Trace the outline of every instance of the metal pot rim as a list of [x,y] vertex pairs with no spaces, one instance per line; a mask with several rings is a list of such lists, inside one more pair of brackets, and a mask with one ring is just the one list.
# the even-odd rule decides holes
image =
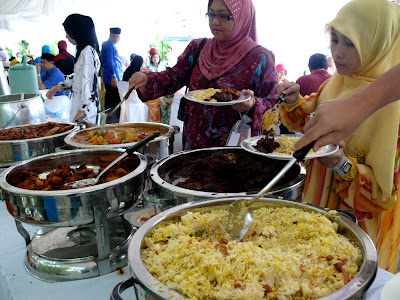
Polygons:
[[[160,299],[171,299],[171,294],[177,299],[185,298],[182,295],[156,280],[145,267],[142,261],[141,252],[144,238],[150,234],[151,230],[164,221],[179,215],[189,210],[211,206],[226,205],[238,199],[249,198],[250,197],[235,197],[214,199],[202,200],[183,204],[167,210],[155,216],[140,227],[131,240],[128,250],[128,257],[129,263],[133,277],[137,278],[148,290],[151,294],[155,295]],[[366,233],[359,227],[347,218],[340,218],[334,220],[344,226],[358,237],[359,241],[362,245],[363,255],[363,262],[359,272],[356,277],[343,287],[333,293],[321,298],[325,300],[344,299],[350,299],[356,295],[361,289],[365,291],[372,283],[377,271],[378,261],[376,249],[372,241]],[[320,208],[293,200],[266,198],[262,198],[257,202],[273,202],[281,206],[292,206],[308,210],[320,212],[330,219],[335,218],[327,211]]]
[[122,149],[83,149],[73,150],[49,154],[37,157],[21,162],[10,167],[3,171],[0,175],[0,187],[12,193],[33,196],[54,196],[69,195],[90,193],[101,189],[105,189],[121,184],[130,179],[144,172],[147,166],[147,159],[142,153],[134,152],[140,161],[139,166],[135,170],[124,176],[118,179],[105,183],[92,186],[75,189],[64,190],[48,191],[44,191],[30,190],[18,188],[8,183],[6,179],[7,175],[12,171],[17,168],[32,161],[66,155],[68,153],[84,153],[102,151],[106,151],[122,153],[126,151]]
[[[119,144],[101,145],[93,145],[78,143],[72,140],[76,135],[86,131],[90,131],[102,128],[99,126],[83,129],[76,132],[71,133],[64,138],[64,142],[68,145],[77,148],[99,149],[110,148],[125,148],[133,145],[137,142]],[[168,132],[154,139],[150,144],[163,140],[170,137],[170,135],[174,132],[174,128],[172,126],[160,123],[146,122],[138,122],[136,123],[130,123],[112,124],[106,125],[106,128],[121,127],[131,127],[135,125],[148,125],[154,127],[161,127],[169,130]]]
[[[12,140],[0,140],[0,145],[2,144],[6,144],[10,143],[14,144],[32,142],[38,142],[47,140],[51,139],[65,135],[68,135],[78,130],[79,126],[75,123],[65,122],[53,122],[55,123],[74,126],[73,128],[65,132],[43,137],[37,138],[26,139]],[[49,123],[50,122],[43,122],[45,123],[30,124],[20,125],[4,128],[5,129],[9,129],[19,127],[27,127],[33,125],[37,125]]]

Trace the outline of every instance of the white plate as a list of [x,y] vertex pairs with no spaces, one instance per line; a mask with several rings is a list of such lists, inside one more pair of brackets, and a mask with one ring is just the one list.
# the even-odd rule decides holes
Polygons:
[[133,212],[131,216],[130,215],[130,220],[131,224],[137,227],[139,227],[141,226],[152,217],[160,213],[161,211],[159,207],[157,206],[153,206],[155,207],[150,207],[137,211]]
[[[265,137],[265,135],[260,136],[252,137],[241,142],[241,147],[245,150],[257,154],[271,158],[275,159],[284,160],[290,160],[293,156],[291,155],[274,152],[269,153],[265,153],[257,150],[254,146],[256,145],[259,140]],[[314,158],[327,156],[332,154],[336,152],[339,148],[339,146],[331,145],[326,145],[318,150],[317,152],[306,156],[305,160],[313,159]],[[288,134],[287,137],[291,139],[298,138],[302,135],[292,135]],[[275,140],[276,138],[279,136],[275,136]]]
[[389,280],[384,285],[380,296],[380,300],[398,300],[400,295],[400,273],[398,273]]
[[231,101],[227,102],[214,102],[199,100],[194,99],[193,95],[197,92],[205,91],[207,89],[199,89],[201,90],[196,90],[190,91],[185,94],[185,98],[191,101],[206,105],[215,106],[228,106],[236,104],[247,101],[252,97],[249,95],[245,95],[241,92],[238,92],[240,95],[238,99],[236,100]]

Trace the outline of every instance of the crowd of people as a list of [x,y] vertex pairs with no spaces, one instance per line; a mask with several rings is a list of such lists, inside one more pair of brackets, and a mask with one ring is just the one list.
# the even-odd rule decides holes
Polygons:
[[[71,98],[70,121],[74,121],[85,114],[88,120],[94,123],[98,122],[98,111],[115,108],[121,100],[117,85],[118,80],[128,81],[132,74],[139,71],[148,72],[160,72],[166,70],[166,64],[162,61],[157,49],[153,47],[149,49],[149,57],[144,61],[143,57],[132,52],[129,60],[119,54],[116,46],[120,38],[121,29],[117,27],[111,28],[109,39],[103,43],[100,50],[93,21],[90,17],[78,14],[74,14],[67,17],[63,24],[66,32],[67,41],[76,46],[77,51],[75,56],[67,52],[67,43],[64,39],[58,42],[58,54],[54,55],[49,45],[43,45],[41,49],[41,55],[33,59],[32,55],[27,54],[29,64],[33,64],[37,70],[37,78],[39,90],[49,89],[46,96],[51,99],[55,96],[67,95]],[[19,52],[14,56],[9,57],[4,48],[0,45],[0,59],[6,68],[12,67],[21,62],[21,56]],[[107,118],[107,123],[119,123],[121,117],[119,108],[113,115]],[[103,81],[104,85],[105,98],[102,108],[98,89],[100,85],[99,79]],[[158,98],[154,108],[160,110]],[[79,59],[82,52],[83,57]]]
[[[93,22],[90,17],[77,14],[70,15],[63,23],[68,41],[77,46],[75,58],[67,52],[64,43],[59,43],[60,54],[54,58],[44,46],[37,70],[40,87],[50,88],[47,94],[49,98],[64,90],[71,89],[71,122],[85,114],[93,121],[99,109],[99,98],[96,87],[100,66],[105,87],[105,108],[113,108],[121,101],[117,85],[118,80],[129,81],[129,88],[134,88],[140,100],[146,103],[175,92],[185,86],[190,90],[231,87],[250,97],[248,101],[228,106],[205,105],[191,101],[184,101],[180,108],[183,119],[183,150],[226,146],[233,127],[247,115],[252,136],[260,135],[260,124],[263,114],[274,106],[279,95],[284,94],[286,99],[279,107],[281,122],[291,132],[303,132],[304,136],[293,148],[297,150],[315,140],[314,150],[328,143],[339,145],[339,150],[332,155],[307,161],[307,177],[304,189],[304,201],[326,208],[350,210],[374,242],[378,252],[379,266],[393,273],[397,271],[400,240],[400,203],[398,197],[400,145],[399,135],[400,89],[395,82],[400,76],[400,6],[388,0],[352,0],[342,8],[326,29],[330,37],[331,58],[316,52],[308,60],[309,75],[300,76],[295,83],[287,80],[287,70],[284,64],[275,65],[274,52],[258,44],[255,22],[255,9],[251,0],[208,0],[207,15],[212,38],[192,40],[179,58],[175,66],[165,67],[156,49],[151,49],[147,58],[132,53],[129,65],[125,71],[116,47],[121,33],[121,28],[110,28],[110,36],[100,51]],[[49,80],[50,74],[61,75],[68,61],[74,61],[74,78],[59,82]],[[119,122],[118,114],[107,122]],[[295,46],[287,42],[286,47]]]

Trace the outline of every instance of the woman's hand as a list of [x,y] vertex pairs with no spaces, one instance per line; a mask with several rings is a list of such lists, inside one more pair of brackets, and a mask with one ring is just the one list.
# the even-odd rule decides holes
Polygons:
[[73,119],[73,123],[74,122],[82,116],[84,115],[84,111],[78,110],[78,111]]
[[327,168],[331,168],[337,165],[340,161],[343,155],[343,151],[345,146],[345,143],[342,139],[337,145],[339,146],[339,150],[333,154],[328,156],[317,158],[321,165]]
[[297,150],[308,144],[312,141],[316,141],[313,148],[315,150],[323,146],[330,144],[334,144],[350,135],[369,115],[368,113],[364,113],[364,111],[369,111],[369,105],[361,106],[359,99],[355,98],[354,99],[350,96],[349,98],[332,100],[322,102],[318,107],[313,118],[304,126],[303,130],[305,134],[293,147],[293,150]]
[[289,104],[295,104],[298,100],[300,92],[300,85],[293,82],[284,82],[280,84],[279,83],[278,91],[278,95],[283,94],[285,95],[284,103],[285,102]]
[[255,106],[256,101],[254,96],[254,92],[252,90],[246,90],[248,89],[242,90],[242,92],[244,95],[249,95],[252,97],[247,101],[232,105],[232,108],[239,112],[246,112],[248,111]]
[[137,72],[133,74],[129,80],[129,89],[133,87],[136,89],[138,89],[147,86],[148,82],[148,78],[146,74],[141,72]]
[[56,85],[54,86],[48,90],[47,94],[46,92],[46,96],[48,99],[52,99],[55,94],[59,91],[59,89],[58,85]]

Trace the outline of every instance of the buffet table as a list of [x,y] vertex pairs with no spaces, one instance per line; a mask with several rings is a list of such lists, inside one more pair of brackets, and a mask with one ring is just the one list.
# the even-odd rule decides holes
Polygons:
[[[126,274],[120,275],[116,272],[103,276],[90,279],[55,283],[50,283],[39,280],[28,274],[24,268],[23,261],[25,253],[25,244],[24,240],[17,230],[15,224],[14,219],[8,212],[4,201],[0,201],[0,228],[2,229],[0,235],[0,299],[5,300],[42,299],[56,299],[60,300],[67,299],[109,299],[113,287],[119,282],[127,279],[131,276],[129,270],[128,266],[123,268]],[[394,275],[382,269],[378,269],[377,277],[363,299],[370,300],[378,299],[384,283]],[[122,294],[123,298],[128,299],[135,299],[134,291],[131,287]],[[32,235],[40,228],[24,224],[22,226]]]

